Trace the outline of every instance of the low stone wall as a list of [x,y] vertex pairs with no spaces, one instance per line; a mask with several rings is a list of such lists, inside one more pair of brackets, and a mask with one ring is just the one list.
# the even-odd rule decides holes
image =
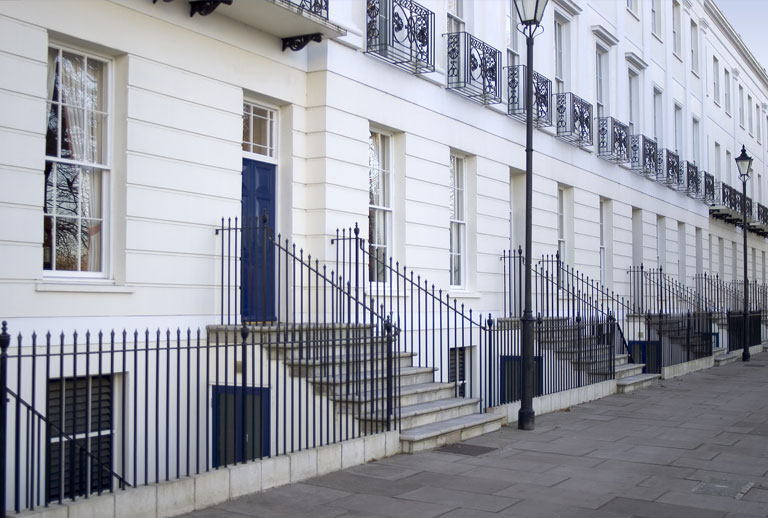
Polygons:
[[714,355],[666,367],[662,367],[661,375],[662,379],[668,379],[680,376],[697,371],[710,368],[714,366]]
[[19,518],[165,518],[183,514],[215,505],[242,496],[286,484],[337,471],[400,453],[399,431],[392,431],[350,440],[335,444],[218,469],[205,473],[168,482],[117,491],[99,496],[93,496],[62,505],[54,504],[46,508],[20,513]]
[[[616,393],[616,380],[607,380],[607,381],[534,398],[533,403],[534,412],[538,415],[554,412],[566,409],[576,405],[605,397]],[[520,405],[519,400],[518,402],[502,405],[488,409],[488,412],[502,415],[506,417],[507,423],[517,422]]]

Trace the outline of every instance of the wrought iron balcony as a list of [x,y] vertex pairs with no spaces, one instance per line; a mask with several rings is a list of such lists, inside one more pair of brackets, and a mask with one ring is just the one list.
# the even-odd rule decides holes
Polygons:
[[750,228],[750,229],[763,236],[768,235],[768,209],[760,203],[756,204],[757,208],[756,216]]
[[617,163],[624,163],[629,162],[629,135],[628,126],[611,117],[603,117],[598,119],[598,156],[606,160]]
[[557,137],[563,140],[580,147],[587,147],[593,144],[592,118],[593,109],[591,104],[572,93],[555,94],[556,120]]
[[740,222],[742,218],[742,194],[725,183],[716,183],[715,195],[714,200],[710,208],[710,215],[716,218],[725,220],[726,222],[736,223]]
[[703,175],[704,180],[703,187],[703,195],[702,199],[705,204],[714,205],[716,194],[715,187],[715,183],[714,176],[705,172]]
[[686,161],[685,164],[685,171],[684,175],[685,181],[685,191],[688,196],[698,199],[701,197],[701,188],[700,173],[697,166],[693,163]]
[[631,135],[629,139],[630,143],[630,161],[632,171],[652,179],[656,179],[657,169],[657,144],[655,140],[643,135]]
[[[347,30],[329,20],[329,0],[186,0],[190,7],[190,15],[209,16],[215,11],[217,16],[221,15],[234,20],[244,25],[255,28],[282,39],[284,51],[289,49],[297,52],[313,41],[320,42],[324,38],[328,39],[347,35]],[[162,0],[169,3],[174,0]],[[160,0],[153,0],[156,4]]]
[[367,0],[367,53],[379,58],[415,74],[434,72],[434,12],[410,0]]
[[[507,67],[508,111],[509,115],[525,123],[527,115],[527,108],[525,103],[526,95],[526,88],[527,68],[524,64],[512,67]],[[533,123],[535,127],[548,127],[552,125],[551,93],[552,89],[551,80],[533,70]]]
[[675,190],[684,188],[684,182],[678,154],[668,149],[662,149],[657,154],[658,160],[657,181],[663,183],[668,187]]
[[329,15],[328,12],[328,0],[281,0],[281,1],[293,4],[297,6],[302,10],[313,14],[327,20]]
[[501,71],[501,52],[466,32],[447,33],[447,88],[453,90],[469,99],[482,104],[495,104],[501,102],[501,89],[500,85]]

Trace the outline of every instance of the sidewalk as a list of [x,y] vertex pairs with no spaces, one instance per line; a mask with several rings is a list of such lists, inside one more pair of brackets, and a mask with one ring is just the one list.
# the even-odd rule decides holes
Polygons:
[[588,403],[563,412],[537,416],[535,432],[521,432],[514,425],[442,450],[413,455],[402,455],[234,500],[216,507],[185,515],[190,518],[297,517],[441,517],[452,518],[513,517],[601,517],[698,518],[768,516],[768,354],[755,354],[749,364],[738,362],[666,381],[657,386]]

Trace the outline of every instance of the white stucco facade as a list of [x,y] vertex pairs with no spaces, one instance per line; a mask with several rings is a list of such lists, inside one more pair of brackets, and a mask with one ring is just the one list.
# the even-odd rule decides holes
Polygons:
[[[220,247],[215,231],[223,218],[240,215],[243,100],[275,110],[276,226],[279,232],[318,259],[332,261],[335,229],[359,225],[368,238],[369,142],[371,130],[389,137],[391,176],[389,254],[480,313],[501,311],[502,251],[523,242],[524,214],[525,125],[507,116],[505,104],[481,106],[446,88],[446,0],[423,0],[435,14],[435,72],[413,76],[366,53],[366,8],[364,1],[330,0],[324,40],[297,52],[281,50],[280,27],[256,29],[246,17],[275,2],[263,0],[222,5],[210,15],[190,17],[187,1],[116,0],[34,1],[10,0],[0,3],[0,279],[0,317],[12,323],[12,331],[202,326],[217,322]],[[754,161],[748,193],[757,203],[768,205],[766,180],[768,77],[711,0],[635,1],[632,10],[622,1],[551,0],[535,46],[535,70],[550,78],[555,78],[554,18],[563,22],[564,89],[596,105],[596,49],[605,53],[603,111],[651,138],[739,191],[742,187],[734,161],[743,144]],[[556,138],[554,126],[534,131],[533,256],[557,251],[559,234],[567,262],[595,279],[600,278],[601,207],[606,285],[623,295],[628,291],[627,268],[640,262],[680,276],[687,285],[696,273],[715,272],[728,280],[741,276],[741,229],[710,217],[709,205],[598,157],[595,145],[582,149]],[[44,269],[45,177],[50,47],[104,61],[105,105],[101,267],[90,273]],[[502,51],[504,67],[509,64],[505,1],[464,0],[462,19],[468,32]],[[450,154],[464,159],[464,242],[461,285],[450,287]],[[747,252],[753,278],[765,283],[767,239],[750,232]],[[303,16],[286,10],[287,23]],[[518,47],[524,63],[524,39],[519,35]]]

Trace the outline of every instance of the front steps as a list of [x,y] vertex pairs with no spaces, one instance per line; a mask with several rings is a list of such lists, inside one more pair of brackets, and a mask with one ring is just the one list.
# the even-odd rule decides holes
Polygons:
[[650,386],[655,385],[662,376],[659,374],[643,374],[643,369],[645,364],[628,363],[628,354],[616,355],[615,375],[616,381],[617,393],[626,393]]

